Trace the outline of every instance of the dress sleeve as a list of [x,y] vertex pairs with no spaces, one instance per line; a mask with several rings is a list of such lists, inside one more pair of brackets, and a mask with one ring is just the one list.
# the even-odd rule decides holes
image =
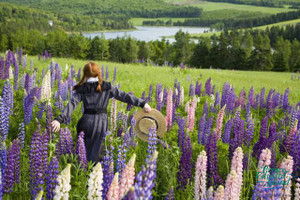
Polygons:
[[71,115],[74,110],[77,106],[80,101],[82,100],[81,93],[76,93],[76,91],[73,95],[73,96],[69,102],[68,103],[63,112],[57,117],[54,119],[61,123],[66,123],[68,118],[72,116]]
[[110,98],[114,97],[116,99],[129,104],[143,108],[146,103],[146,101],[142,99],[138,98],[135,96],[131,94],[125,92],[121,90],[114,86],[111,86],[110,91]]

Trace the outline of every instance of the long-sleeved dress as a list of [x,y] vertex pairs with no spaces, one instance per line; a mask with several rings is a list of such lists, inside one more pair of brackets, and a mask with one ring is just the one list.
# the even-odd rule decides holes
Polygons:
[[[98,162],[101,154],[103,150],[103,145],[105,137],[105,133],[108,129],[108,119],[106,111],[107,107],[109,103],[109,99],[113,97],[118,100],[127,103],[143,108],[146,103],[146,101],[123,91],[114,86],[112,86],[110,82],[103,81],[101,85],[102,92],[97,92],[96,90],[99,82],[86,82],[77,88],[73,95],[72,99],[68,103],[66,107],[62,113],[55,119],[61,123],[65,123],[72,113],[80,101],[83,101],[84,113],[80,119],[77,124],[77,135],[81,131],[85,132],[84,138],[87,154],[87,160],[90,161]],[[90,114],[97,110],[99,114]]]

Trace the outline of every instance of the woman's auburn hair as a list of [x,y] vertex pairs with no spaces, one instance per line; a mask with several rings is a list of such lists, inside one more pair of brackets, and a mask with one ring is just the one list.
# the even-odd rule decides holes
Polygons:
[[101,92],[101,83],[103,82],[101,74],[101,71],[98,65],[94,62],[90,61],[91,62],[86,63],[83,69],[83,74],[81,79],[73,88],[73,90],[76,90],[78,87],[84,83],[86,78],[94,77],[98,77],[98,85],[96,90],[99,92]]

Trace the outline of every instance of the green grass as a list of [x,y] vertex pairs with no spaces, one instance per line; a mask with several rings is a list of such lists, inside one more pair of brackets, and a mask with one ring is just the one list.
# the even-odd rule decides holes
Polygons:
[[[243,71],[220,70],[198,69],[192,69],[181,70],[178,68],[147,66],[145,66],[138,64],[125,64],[106,62],[96,62],[101,66],[108,66],[110,79],[113,78],[113,72],[115,65],[117,68],[116,82],[121,84],[121,89],[128,91],[134,91],[134,94],[140,97],[143,91],[147,92],[150,84],[154,84],[161,83],[165,86],[171,87],[173,85],[176,78],[184,88],[187,93],[190,83],[196,83],[197,79],[204,86],[206,80],[210,77],[212,78],[212,84],[216,84],[216,90],[221,92],[223,84],[227,81],[235,87],[235,92],[239,93],[244,86],[247,92],[254,85],[255,93],[259,92],[262,87],[265,87],[267,92],[271,89],[275,89],[282,94],[288,86],[290,89],[290,99],[295,102],[300,100],[300,81],[292,81],[290,77],[291,73],[265,72]],[[87,61],[62,58],[54,58],[55,63],[56,62],[65,69],[65,65],[68,64],[69,68],[73,63],[77,71],[79,67],[83,67]],[[40,67],[50,65],[50,60],[46,63],[38,61],[38,66]],[[191,81],[187,81],[189,75],[191,77]],[[36,59],[34,59],[34,63],[37,63]],[[202,78],[200,78],[200,74],[202,74]],[[30,60],[33,57],[29,57]]]
[[291,9],[286,8],[288,7],[282,8],[269,7],[265,7],[246,5],[237,4],[225,3],[220,3],[203,1],[199,1],[181,0],[165,0],[166,2],[174,4],[186,5],[195,6],[202,8],[203,8],[203,11],[213,11],[226,9],[231,10],[236,10],[245,11],[258,12],[265,13],[274,14],[282,12],[287,12],[293,10]]

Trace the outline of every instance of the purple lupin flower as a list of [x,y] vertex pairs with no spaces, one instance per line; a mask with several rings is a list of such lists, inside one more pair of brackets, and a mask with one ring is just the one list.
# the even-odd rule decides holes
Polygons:
[[189,95],[190,97],[195,95],[195,88],[193,84],[191,82],[190,86]]
[[136,120],[133,116],[132,119],[130,121],[131,126],[129,131],[130,137],[130,146],[134,147],[135,149],[136,145],[135,141],[136,135],[136,133],[135,133],[133,128],[136,124]]
[[203,111],[202,116],[205,115],[207,116],[208,114],[208,104],[206,101],[205,104],[203,106]]
[[213,123],[213,119],[211,116],[207,121],[205,125],[205,128],[204,128],[201,140],[201,144],[206,145],[207,143],[207,136],[209,136],[211,131],[211,128]]
[[[105,199],[106,199],[106,195],[107,193],[113,178],[114,173],[113,168],[113,152],[114,148],[112,144],[111,143],[111,138],[109,138],[110,144],[109,148],[106,151],[106,155],[105,155],[102,163],[103,167],[103,179],[102,188],[103,186],[102,194],[102,198]],[[109,134],[110,136],[110,132],[106,132],[106,138]],[[112,169],[110,169],[111,167],[112,165]]]
[[149,129],[148,146],[147,154],[148,152],[147,159],[150,159],[151,155],[153,154],[156,149],[157,142],[157,138],[156,131],[157,131],[155,127],[154,126],[153,124],[153,127],[152,127]]
[[11,110],[12,96],[11,94],[12,92],[10,83],[7,80],[4,84],[3,89],[3,94],[2,96],[3,98],[0,97],[0,105],[1,123],[0,127],[1,127],[0,131],[1,135],[1,142],[6,140],[7,133],[8,135],[10,116]]
[[260,97],[260,108],[262,108],[260,109],[265,108],[265,100],[264,102],[265,96],[265,89],[264,86],[261,90]]
[[179,121],[178,137],[178,146],[182,149],[184,144],[185,130],[185,119],[183,116]]
[[109,70],[107,65],[106,68],[106,81],[109,81]]
[[47,106],[46,117],[47,115],[46,120],[46,127],[49,138],[51,141],[53,138],[53,132],[51,122],[52,124],[53,118],[52,109],[51,104],[48,104]]
[[198,144],[200,144],[200,142],[203,146],[205,144],[201,142],[205,142],[203,141],[202,140],[202,136],[205,126],[206,119],[206,115],[203,115],[200,120],[199,122],[198,133]]
[[225,104],[227,104],[228,95],[229,95],[230,86],[226,81],[223,86],[222,92],[221,103],[221,107],[224,107]]
[[59,164],[57,159],[54,155],[54,157],[52,157],[50,162],[47,168],[46,173],[45,184],[46,182],[46,189],[47,193],[46,196],[48,200],[53,199],[54,195],[54,190],[56,186],[58,183],[57,178],[59,174]]
[[4,63],[4,59],[5,58],[1,57],[0,64],[0,79],[1,79],[5,78],[3,77]]
[[151,83],[149,87],[148,98],[147,97],[148,101],[148,102],[152,102],[152,96],[153,90],[153,86]]
[[11,63],[11,61],[9,57],[10,55],[10,51],[8,51],[5,62],[5,67],[4,72],[3,79],[8,79],[9,77],[9,71]]
[[119,145],[117,159],[116,165],[117,169],[117,171],[119,174],[119,178],[121,178],[121,173],[125,167],[126,165],[126,153],[127,151],[125,141],[121,144],[123,145]]
[[174,195],[175,197],[174,193],[174,189],[172,186],[165,198],[165,200],[174,200]]
[[33,80],[29,73],[27,73],[25,79],[25,87],[24,87],[26,91],[27,94],[29,94],[31,89],[32,89],[33,84]]
[[15,139],[12,144],[9,148],[7,155],[7,166],[5,169],[5,180],[4,191],[5,193],[9,193],[12,192],[13,185],[16,183],[19,183],[19,173],[20,155],[20,148],[18,139]]
[[184,144],[182,148],[182,154],[179,163],[179,171],[177,175],[177,179],[178,183],[179,184],[178,189],[184,190],[185,189],[188,182],[191,178],[192,162],[191,164],[192,151],[193,151],[191,143],[190,136],[187,134],[186,133],[184,140]]
[[24,106],[24,124],[27,125],[29,124],[32,118],[32,111],[34,103],[34,100],[37,94],[38,90],[38,88],[36,87],[34,88],[33,88],[30,92],[24,99],[23,108]]
[[205,94],[209,95],[210,97],[211,91],[211,78],[208,78],[205,84]]
[[41,162],[42,154],[42,139],[40,133],[40,126],[38,126],[37,130],[34,132],[32,137],[30,151],[29,157],[30,171],[30,178],[31,176],[30,184],[32,199],[36,199],[35,198],[37,194],[41,189],[43,182],[42,168],[42,160]]
[[217,153],[217,141],[216,134],[212,133],[211,133],[208,138],[208,141],[205,147],[205,149],[207,153],[208,160],[207,167],[207,173],[209,182],[209,186],[212,186],[218,184],[222,184],[223,182],[222,178],[219,175],[217,169],[218,169],[217,164],[218,164]]
[[233,119],[229,119],[231,120],[228,120],[225,126],[223,137],[223,143],[230,143],[230,137],[231,131],[233,124]]
[[43,113],[45,109],[46,103],[46,101],[42,102],[39,104],[39,110],[36,115],[37,115],[38,120],[39,119],[42,119]]
[[248,118],[246,121],[247,128],[245,132],[245,145],[250,146],[251,141],[253,137],[254,131],[254,122],[252,118]]
[[274,122],[273,121],[269,128],[269,134],[268,138],[266,142],[266,148],[272,149],[271,148],[274,142],[276,142],[277,138],[276,123]]
[[167,87],[165,87],[163,93],[163,104],[166,105],[167,101],[168,91]]
[[82,130],[79,134],[77,144],[77,151],[76,153],[78,154],[78,158],[82,168],[84,168],[84,170],[86,170],[87,164],[86,149],[84,141],[84,133]]
[[220,103],[220,97],[219,92],[216,92],[214,106],[216,112],[217,112],[217,108]]
[[23,52],[22,46],[20,50],[18,53],[18,60],[19,64],[21,64]]
[[15,67],[14,76],[14,90],[18,90],[18,86],[19,72],[19,67],[18,63]]
[[265,149],[266,143],[267,141],[266,136],[268,128],[268,118],[267,116],[265,117],[264,118],[261,123],[260,136],[260,137],[257,143],[254,145],[253,150],[253,156],[257,158],[258,160],[259,154],[260,156],[262,150]]
[[21,148],[24,148],[25,136],[25,126],[23,122],[19,124],[19,125],[18,132],[19,130],[18,136],[18,140],[19,138]]
[[288,87],[285,91],[284,95],[283,96],[282,108],[285,110],[287,110],[289,106],[289,89]]
[[77,77],[77,81],[80,81],[81,77],[81,68],[78,69]]
[[147,160],[146,161],[146,167],[144,166],[142,166],[141,170],[136,176],[136,181],[134,185],[137,199],[152,199],[152,190],[155,185],[156,171],[157,166],[156,162],[157,162],[158,153],[159,152],[155,151],[151,158]]
[[229,155],[229,157],[231,160],[235,149],[240,146],[242,146],[243,142],[244,134],[244,121],[238,117],[235,117],[234,120],[234,138],[230,140]]
[[115,65],[114,70],[114,74],[112,83],[114,83],[116,79],[116,77],[117,69]]

